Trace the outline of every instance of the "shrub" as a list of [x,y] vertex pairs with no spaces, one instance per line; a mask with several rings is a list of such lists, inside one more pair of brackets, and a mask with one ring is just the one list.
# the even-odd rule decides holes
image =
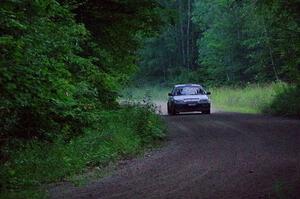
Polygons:
[[[66,141],[63,136],[57,138],[50,144],[45,144],[40,141],[32,141],[18,147],[18,149],[8,151],[10,159],[0,166],[1,192],[4,192],[7,197],[20,191],[37,189],[40,185],[64,179],[66,176],[70,176],[84,171],[88,167],[98,166],[102,167],[113,161],[121,158],[139,153],[142,149],[151,145],[164,137],[165,128],[161,119],[152,110],[147,107],[127,107],[112,111],[107,111],[99,113],[99,121],[95,128],[86,129],[82,135]],[[28,197],[32,197],[32,193]]]
[[282,85],[275,90],[276,94],[273,100],[270,104],[270,105],[265,107],[264,111],[267,113],[278,115],[295,116],[299,117],[300,115],[300,86],[292,85]]

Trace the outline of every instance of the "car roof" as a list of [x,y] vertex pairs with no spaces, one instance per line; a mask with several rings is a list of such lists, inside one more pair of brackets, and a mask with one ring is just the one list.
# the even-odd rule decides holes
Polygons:
[[173,87],[176,87],[174,88],[179,87],[192,86],[203,87],[199,84],[178,84]]

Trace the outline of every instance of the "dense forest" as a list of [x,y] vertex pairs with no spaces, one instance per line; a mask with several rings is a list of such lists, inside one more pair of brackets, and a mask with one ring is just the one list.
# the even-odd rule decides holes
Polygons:
[[135,70],[135,52],[141,39],[155,31],[161,22],[157,13],[160,5],[151,0],[135,1],[88,1],[81,3],[74,1],[33,1],[1,1],[0,19],[1,27],[0,47],[1,55],[0,80],[1,94],[0,98],[1,108],[1,133],[7,136],[35,137],[48,137],[50,128],[53,133],[62,128],[66,130],[72,127],[77,133],[89,122],[86,115],[96,110],[100,107],[110,107],[115,105],[118,90]]
[[[253,96],[248,97],[247,103],[241,103],[241,107],[248,105],[259,107],[260,112],[264,112],[282,115],[300,115],[300,108],[299,104],[300,98],[300,15],[300,2],[296,0],[247,0],[243,1],[235,0],[179,0],[173,1],[161,0],[160,3],[171,13],[169,21],[158,35],[144,40],[144,46],[138,52],[140,69],[134,79],[135,85],[149,85],[153,84],[165,87],[180,83],[200,83],[208,87],[223,87],[240,88],[240,92],[236,92],[236,96],[247,96],[247,90],[254,90],[250,87],[260,87],[265,84],[264,88],[253,89],[260,93],[251,92]],[[229,106],[235,105],[241,98],[231,99],[220,89],[214,89],[223,93],[211,96],[219,96],[215,102]],[[258,97],[263,91],[268,91],[263,103]],[[243,89],[249,85],[250,89]],[[225,103],[226,97],[229,101]]]
[[172,83],[188,81],[216,85],[242,85],[249,83],[280,81],[299,84],[300,78],[299,58],[300,50],[300,36],[299,17],[300,2],[296,0],[281,1],[283,0],[258,1],[248,0],[244,1],[232,0],[179,0],[175,1],[161,1],[166,8],[176,11],[177,15],[173,16],[173,23],[169,23],[158,36],[147,39],[144,48],[139,51],[142,78],[137,77],[138,82],[147,82],[151,81],[163,83]]

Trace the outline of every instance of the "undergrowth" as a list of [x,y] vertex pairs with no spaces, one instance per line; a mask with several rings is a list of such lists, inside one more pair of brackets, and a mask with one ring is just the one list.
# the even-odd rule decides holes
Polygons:
[[135,155],[146,147],[149,147],[164,137],[165,126],[159,117],[154,114],[153,108],[148,105],[144,106],[131,106],[130,105],[114,111],[102,111],[99,116],[99,129],[88,129],[80,136],[67,141],[63,137],[59,137],[51,143],[46,143],[36,140],[25,144],[19,143],[17,149],[8,151],[9,160],[0,166],[1,189],[1,198],[40,198],[46,195],[44,190],[40,188],[42,185],[62,180],[69,176],[75,175],[84,172],[87,168],[97,166],[101,168],[112,162],[125,157]]
[[283,86],[277,88],[275,97],[270,104],[270,105],[264,108],[264,112],[276,115],[294,116],[300,118],[300,86],[294,85],[281,85]]

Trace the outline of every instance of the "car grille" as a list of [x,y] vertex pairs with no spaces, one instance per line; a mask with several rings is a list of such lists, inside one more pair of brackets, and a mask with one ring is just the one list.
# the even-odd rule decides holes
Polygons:
[[200,100],[197,98],[187,98],[189,99],[184,99],[185,102],[198,102]]

